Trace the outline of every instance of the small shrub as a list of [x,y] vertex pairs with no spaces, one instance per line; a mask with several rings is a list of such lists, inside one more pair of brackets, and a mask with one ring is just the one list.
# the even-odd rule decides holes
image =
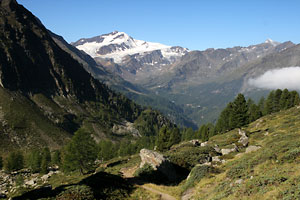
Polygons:
[[200,182],[201,179],[209,175],[210,172],[214,172],[215,171],[213,167],[205,165],[200,165],[202,166],[196,166],[192,169],[188,178],[184,186],[184,189],[190,188],[191,187],[195,185],[193,184]]
[[281,162],[291,162],[295,161],[296,158],[300,156],[300,148],[298,147],[299,148],[292,149],[288,151],[280,158]]

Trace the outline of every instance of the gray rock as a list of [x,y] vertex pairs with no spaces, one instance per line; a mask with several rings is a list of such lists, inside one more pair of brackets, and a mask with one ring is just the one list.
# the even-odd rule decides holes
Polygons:
[[141,161],[140,168],[141,168],[146,164],[147,164],[151,165],[154,170],[158,170],[159,171],[167,177],[170,181],[176,180],[177,177],[176,172],[172,163],[165,157],[161,154],[155,151],[150,150],[146,149],[141,149],[140,153]]
[[235,181],[235,184],[242,184],[243,183],[243,179],[239,179]]
[[245,153],[248,153],[256,151],[262,147],[252,145],[252,146],[247,147]]
[[204,147],[208,145],[208,144],[207,140],[206,142],[201,143],[201,147]]
[[226,155],[233,152],[238,152],[238,147],[234,144],[233,143],[234,147],[230,149],[221,149],[221,151],[222,155]]
[[246,135],[245,131],[244,131],[240,129],[239,130],[239,135],[241,135],[241,136],[238,142],[240,143],[245,147],[248,145],[249,141],[249,139]]
[[221,153],[221,150],[218,145],[215,145],[214,149],[217,153]]

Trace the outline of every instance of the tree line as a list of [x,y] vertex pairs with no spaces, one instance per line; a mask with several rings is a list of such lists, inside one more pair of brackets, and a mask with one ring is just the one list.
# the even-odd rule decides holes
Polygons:
[[[271,91],[266,99],[262,97],[257,104],[251,99],[246,100],[243,94],[238,94],[236,98],[231,103],[230,101],[221,113],[215,125],[211,123],[203,125],[195,131],[191,128],[180,129],[173,125],[168,124],[161,127],[158,131],[155,127],[155,134],[150,134],[151,128],[145,128],[143,136],[134,141],[130,140],[125,140],[118,142],[114,142],[107,140],[102,140],[97,144],[90,133],[83,129],[77,130],[71,140],[61,149],[50,152],[49,148],[38,149],[34,149],[28,152],[24,153],[20,151],[10,152],[6,158],[0,157],[0,169],[4,168],[5,170],[10,171],[20,170],[25,167],[29,168],[33,173],[47,173],[50,166],[56,165],[65,171],[78,171],[81,173],[85,173],[95,169],[95,161],[101,162],[116,157],[121,157],[138,153],[142,148],[155,149],[159,151],[163,151],[168,150],[172,146],[183,141],[194,139],[199,139],[202,141],[206,141],[211,137],[246,125],[265,115],[271,114],[279,111],[288,109],[300,103],[299,94],[295,91],[282,90],[278,89],[274,91]],[[139,123],[148,126],[153,125],[153,120],[149,120],[148,116]]]

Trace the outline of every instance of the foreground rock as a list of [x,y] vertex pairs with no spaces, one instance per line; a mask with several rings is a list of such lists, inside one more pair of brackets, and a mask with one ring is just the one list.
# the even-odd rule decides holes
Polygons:
[[165,157],[161,154],[155,151],[150,150],[146,149],[142,149],[140,152],[141,161],[140,168],[142,168],[145,164],[149,164],[153,169],[158,171],[165,175],[170,181],[172,181],[176,180],[177,177],[176,172],[172,163]]

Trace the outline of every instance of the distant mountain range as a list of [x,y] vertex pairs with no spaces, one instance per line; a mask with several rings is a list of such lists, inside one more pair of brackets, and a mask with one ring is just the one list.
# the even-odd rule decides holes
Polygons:
[[[161,44],[142,41],[134,39],[123,32],[114,32],[87,39],[81,39],[71,44],[91,55],[98,64],[104,66],[106,70],[137,86],[141,87],[154,94],[168,100],[178,106],[183,110],[183,115],[191,119],[198,125],[215,120],[221,109],[225,106],[227,102],[231,101],[237,93],[242,92],[246,95],[255,99],[267,93],[267,91],[251,87],[248,83],[248,80],[257,76],[261,73],[277,67],[278,63],[271,64],[266,68],[264,62],[271,57],[276,57],[296,46],[291,41],[281,43],[268,39],[263,43],[246,47],[236,47],[224,49],[209,49],[202,51],[191,51],[182,47],[172,47]],[[285,63],[279,62],[282,68],[290,66],[289,62]]]

